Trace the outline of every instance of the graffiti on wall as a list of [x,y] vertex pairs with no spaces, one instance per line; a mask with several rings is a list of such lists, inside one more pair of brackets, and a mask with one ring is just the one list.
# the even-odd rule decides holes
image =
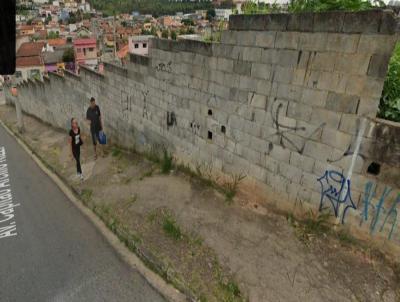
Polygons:
[[283,104],[281,102],[276,106],[277,99],[276,98],[272,106],[271,115],[274,127],[277,131],[271,136],[278,136],[279,143],[283,148],[290,147],[300,154],[304,153],[304,149],[307,141],[311,139],[318,131],[322,130],[327,123],[323,123],[299,143],[300,142],[295,142],[290,138],[288,134],[299,132],[305,132],[307,128],[303,127],[293,126],[288,125],[281,121],[280,117],[280,113],[283,108]]
[[169,73],[173,72],[172,71],[172,63],[170,60],[169,62],[165,64],[166,63],[160,63],[154,68],[158,71],[163,71]]
[[[365,223],[369,222],[370,235],[373,235],[376,231],[383,232],[387,227],[388,231],[387,239],[392,240],[397,225],[398,211],[397,209],[400,205],[400,192],[397,196],[393,203],[386,207],[384,206],[387,199],[392,193],[392,188],[385,187],[377,202],[374,204],[373,200],[376,198],[377,185],[374,186],[373,182],[368,182],[365,187],[364,195],[361,204],[360,215],[361,217],[359,225],[361,226]],[[338,171],[326,170],[324,175],[317,179],[321,186],[321,195],[319,211],[331,208],[336,218],[340,218],[341,223],[344,224],[346,215],[348,210],[352,209],[356,210],[357,208],[351,197],[351,181]]]
[[[349,209],[357,209],[352,199],[351,194],[351,181],[345,177],[339,172],[330,170],[325,172],[325,174],[317,179],[321,186],[321,197],[320,201],[319,212],[326,208],[326,203],[328,203],[329,207],[332,207],[335,217],[340,217],[341,222],[344,223],[346,214]],[[344,207],[340,214],[340,207]]]
[[357,143],[355,138],[356,138],[364,133],[365,129],[365,124],[361,125],[359,120],[357,120],[357,124],[356,135],[352,137],[352,138],[346,149],[344,153],[337,158],[332,160],[328,159],[327,162],[332,163],[338,162],[339,161],[348,156],[351,156],[355,154],[364,160],[367,158],[366,156],[359,151],[356,152],[356,147]]
[[376,204],[373,203],[373,199],[378,196],[376,196],[377,185],[374,186],[373,182],[368,182],[365,187],[364,196],[362,200],[362,208],[361,215],[360,226],[369,221],[369,229],[372,236],[376,231],[383,232],[387,225],[389,229],[388,234],[388,240],[392,239],[397,223],[397,217],[398,215],[397,208],[400,204],[400,192],[395,200],[389,207],[385,208],[385,202],[392,192],[392,188],[388,187],[385,187]]

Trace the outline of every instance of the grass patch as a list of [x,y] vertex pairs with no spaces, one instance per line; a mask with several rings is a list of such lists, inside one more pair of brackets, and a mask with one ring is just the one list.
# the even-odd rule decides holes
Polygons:
[[172,217],[168,216],[164,218],[163,227],[163,229],[167,235],[176,240],[178,240],[182,239],[183,236],[179,226],[178,226],[176,222]]
[[323,213],[318,212],[316,213],[310,210],[304,219],[299,221],[295,220],[293,214],[288,214],[287,219],[290,225],[294,227],[296,231],[296,234],[300,240],[307,245],[312,241],[314,237],[320,236],[331,232],[332,228],[331,227],[331,223],[329,222],[331,215],[329,212]]
[[241,296],[241,292],[238,286],[235,282],[231,281],[226,282],[228,283],[224,283],[220,282],[220,286],[224,293],[224,297],[225,296],[223,301],[231,302],[236,301],[243,301]]
[[122,150],[119,148],[115,146],[113,146],[112,149],[111,153],[112,157],[120,159],[122,156]]
[[171,170],[173,166],[173,157],[165,148],[163,151],[163,155],[161,163],[161,172],[164,174],[168,174]]
[[86,189],[83,189],[80,195],[81,195],[81,198],[84,203],[87,204],[91,201],[93,193],[93,191],[94,190],[90,189],[84,188]]
[[238,186],[241,181],[247,176],[243,174],[231,174],[230,177],[230,179],[224,182],[222,186],[222,190],[225,195],[227,201],[230,202],[232,201],[237,192]]

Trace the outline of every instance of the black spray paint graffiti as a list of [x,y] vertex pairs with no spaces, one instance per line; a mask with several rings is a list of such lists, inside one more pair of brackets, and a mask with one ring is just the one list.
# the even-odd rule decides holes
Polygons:
[[[320,211],[327,208],[323,206],[327,199],[330,203],[333,209],[335,217],[339,217],[341,215],[341,222],[343,225],[347,211],[349,208],[356,209],[356,207],[352,199],[351,194],[351,184],[350,180],[345,178],[342,174],[336,171],[326,171],[324,175],[317,179],[321,186],[321,196],[319,210]],[[341,214],[339,213],[340,207],[342,204],[344,208]]]
[[169,73],[173,72],[172,71],[172,63],[170,60],[167,64],[164,63],[160,63],[154,68],[158,71],[163,71]]
[[[279,144],[284,148],[290,146],[301,155],[304,151],[304,149],[307,141],[309,140],[319,131],[327,124],[323,123],[308,136],[304,138],[302,143],[297,143],[293,141],[289,138],[287,134],[292,133],[299,131],[306,131],[306,127],[301,127],[286,125],[281,122],[279,118],[280,116],[280,111],[282,110],[283,104],[279,102],[278,106],[274,106],[277,100],[275,100],[272,106],[271,114],[273,122],[274,127],[277,131],[271,136],[278,136],[279,140]],[[274,113],[274,107],[276,107]]]
[[[398,216],[397,208],[400,204],[400,192],[396,199],[390,207],[388,211],[384,206],[385,201],[392,191],[392,188],[386,187],[382,193],[377,204],[375,206],[372,202],[372,198],[376,197],[376,185],[373,189],[373,182],[368,182],[365,187],[364,197],[362,201],[363,209],[361,215],[360,226],[365,222],[370,221],[370,234],[373,235],[380,223],[379,232],[383,231],[386,224],[391,222],[390,230],[388,235],[388,239],[391,240],[393,236],[397,222],[397,214]],[[372,209],[372,215],[370,216],[371,207]],[[380,222],[383,217],[383,221],[381,224]]]
[[[348,156],[354,155],[356,147],[356,143],[354,139],[355,138],[359,135],[360,129],[360,122],[361,121],[357,120],[357,127],[356,134],[352,139],[349,144],[344,153],[336,159],[330,160],[331,159],[327,159],[327,162],[331,163],[335,163],[339,161]],[[364,161],[367,157],[365,155],[360,152],[357,152],[357,156],[361,157]]]
[[167,112],[167,129],[172,126],[177,125],[177,123],[176,116],[174,112]]
[[195,135],[199,135],[200,131],[200,125],[195,122],[191,122],[190,124],[191,132]]

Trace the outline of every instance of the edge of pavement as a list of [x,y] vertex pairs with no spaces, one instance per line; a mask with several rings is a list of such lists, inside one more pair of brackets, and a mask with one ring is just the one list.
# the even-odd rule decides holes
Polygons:
[[119,239],[104,223],[92,210],[84,205],[76,195],[73,190],[69,185],[65,184],[62,178],[48,167],[46,163],[38,156],[18,134],[13,132],[1,119],[0,124],[8,134],[12,136],[34,161],[38,166],[59,188],[63,193],[80,212],[88,219],[107,241],[110,245],[124,261],[126,263],[133,269],[137,270],[154,289],[162,296],[169,301],[174,302],[181,302],[188,301],[188,297],[183,294],[170,284],[166,282],[163,278],[146,266],[140,258],[134,253],[129,250]]

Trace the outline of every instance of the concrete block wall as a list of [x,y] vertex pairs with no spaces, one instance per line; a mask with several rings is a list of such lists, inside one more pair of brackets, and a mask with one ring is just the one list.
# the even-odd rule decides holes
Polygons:
[[[205,43],[197,41],[175,41],[152,38],[148,57],[133,55],[125,68],[106,63],[104,76],[83,68],[79,77],[67,74],[63,77],[52,75],[42,83],[23,83],[20,88],[20,97],[24,110],[62,128],[72,115],[83,120],[89,97],[94,96],[100,104],[110,139],[126,147],[142,150],[161,145],[168,147],[177,159],[194,165],[205,164],[224,174],[244,174],[259,187],[279,193],[283,201],[302,203],[316,210],[322,209],[333,212],[340,221],[365,233],[400,244],[400,230],[396,222],[397,210],[400,206],[400,144],[399,125],[375,119],[387,69],[387,65],[397,39],[397,20],[391,12],[370,11],[358,13],[281,14],[247,16],[239,15],[231,16],[229,30],[223,32],[221,43]],[[365,193],[375,192],[374,196]]]

